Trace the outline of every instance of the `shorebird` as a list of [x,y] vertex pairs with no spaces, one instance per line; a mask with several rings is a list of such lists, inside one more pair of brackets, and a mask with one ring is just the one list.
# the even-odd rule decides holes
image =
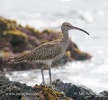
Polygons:
[[52,88],[51,72],[51,68],[52,62],[54,62],[60,59],[64,56],[66,50],[69,44],[70,40],[69,36],[68,31],[72,29],[77,30],[84,32],[89,35],[89,33],[82,29],[74,26],[67,22],[64,22],[61,26],[61,30],[63,35],[61,39],[57,39],[57,40],[45,43],[33,49],[33,50],[26,54],[21,55],[12,59],[9,63],[10,64],[14,64],[22,62],[33,63],[41,63],[44,65],[41,67],[42,79],[43,80],[42,83],[45,84],[44,76],[43,69],[44,71],[44,66],[46,63],[47,67],[48,65],[49,71],[50,87]]

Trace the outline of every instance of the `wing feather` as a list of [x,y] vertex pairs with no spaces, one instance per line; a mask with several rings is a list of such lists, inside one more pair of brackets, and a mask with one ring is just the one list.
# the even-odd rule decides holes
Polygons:
[[53,42],[51,43],[46,43],[42,45],[37,47],[30,52],[26,54],[24,54],[20,56],[14,58],[9,62],[10,64],[22,62],[29,62],[39,60],[46,60],[55,58],[58,54],[59,55],[62,49],[62,48],[59,43],[54,42],[56,43]]

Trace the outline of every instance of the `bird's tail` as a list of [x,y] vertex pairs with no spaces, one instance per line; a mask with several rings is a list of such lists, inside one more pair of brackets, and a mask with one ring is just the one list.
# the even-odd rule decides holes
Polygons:
[[23,55],[16,57],[11,58],[11,60],[7,63],[10,64],[16,64],[21,62],[25,62],[26,55],[24,53]]
[[10,64],[16,64],[22,62],[14,58],[12,59],[7,63]]

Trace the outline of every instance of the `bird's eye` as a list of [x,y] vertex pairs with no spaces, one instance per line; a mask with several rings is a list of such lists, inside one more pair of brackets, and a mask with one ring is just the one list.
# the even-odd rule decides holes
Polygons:
[[68,25],[66,26],[70,27],[72,26]]

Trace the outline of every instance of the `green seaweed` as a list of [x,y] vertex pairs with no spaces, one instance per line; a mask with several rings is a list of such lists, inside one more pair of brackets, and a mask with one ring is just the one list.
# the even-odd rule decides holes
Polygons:
[[25,39],[27,39],[27,35],[25,33],[18,30],[7,30],[6,32],[5,30],[3,34],[6,35],[13,35],[23,37]]

